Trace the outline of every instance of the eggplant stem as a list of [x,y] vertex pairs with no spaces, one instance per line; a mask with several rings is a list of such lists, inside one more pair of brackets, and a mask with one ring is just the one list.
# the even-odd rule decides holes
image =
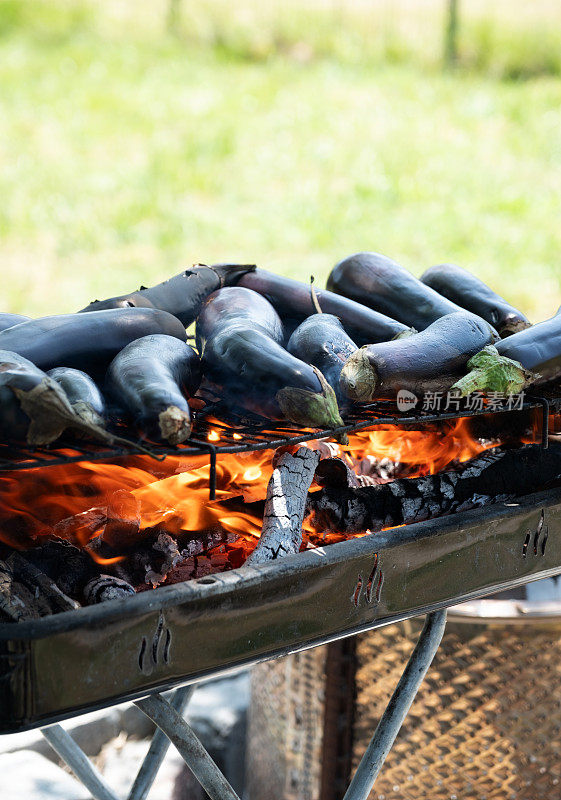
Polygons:
[[315,428],[333,428],[342,427],[344,423],[340,415],[335,392],[318,369],[313,367],[322,388],[320,393],[293,387],[285,387],[277,392],[276,399],[284,416],[289,420],[299,425]]
[[378,377],[375,369],[370,362],[364,347],[353,353],[345,364],[341,372],[340,381],[341,390],[343,394],[353,400],[360,402],[366,402],[372,400],[378,381]]
[[538,375],[527,370],[518,362],[500,355],[494,345],[488,345],[468,361],[467,366],[470,371],[451,386],[451,391],[456,391],[461,398],[475,392],[494,392],[502,394],[517,394],[521,392],[538,379]]
[[312,274],[310,277],[310,285],[311,301],[314,308],[317,314],[323,314],[319,301],[317,294],[313,285],[315,280],[314,276]]
[[140,451],[160,461],[165,457],[155,455],[152,451],[136,443],[110,433],[103,428],[87,421],[76,413],[60,386],[50,378],[47,377],[29,391],[13,388],[14,393],[18,399],[22,410],[30,419],[27,437],[28,444],[32,446],[49,444],[56,440],[67,428],[73,428],[88,433],[94,438],[109,444],[119,444]]

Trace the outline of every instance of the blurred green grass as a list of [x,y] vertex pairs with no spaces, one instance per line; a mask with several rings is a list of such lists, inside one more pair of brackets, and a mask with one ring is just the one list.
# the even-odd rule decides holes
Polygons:
[[460,32],[460,64],[453,72],[441,69],[443,4],[432,0],[371,3],[328,0],[259,4],[257,0],[184,2],[172,34],[166,31],[166,2],[142,5],[123,0],[88,5],[77,0],[0,0],[0,218],[1,308],[34,315],[76,310],[91,300],[155,283],[194,262],[241,259],[306,280],[312,273],[321,284],[335,261],[356,250],[371,249],[388,254],[418,274],[430,264],[451,260],[472,269],[535,319],[552,314],[561,300],[561,7],[546,0],[537,0],[531,11],[519,0],[466,6]]

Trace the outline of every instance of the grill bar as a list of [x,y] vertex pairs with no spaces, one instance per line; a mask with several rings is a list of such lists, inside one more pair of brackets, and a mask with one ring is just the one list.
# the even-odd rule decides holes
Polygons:
[[[211,483],[214,472],[213,465],[218,455],[272,449],[287,445],[294,445],[322,438],[330,438],[342,433],[353,433],[383,425],[411,426],[444,422],[462,418],[509,413],[513,413],[514,409],[502,408],[491,411],[487,408],[436,413],[418,412],[410,414],[388,413],[388,403],[374,403],[361,406],[346,415],[345,425],[334,429],[320,430],[298,429],[288,423],[277,422],[273,424],[256,418],[229,416],[227,420],[208,420],[207,414],[195,418],[194,435],[185,445],[169,446],[149,443],[148,447],[155,458],[161,459],[169,455],[180,456],[198,456],[211,454]],[[81,444],[74,441],[64,442],[56,448],[41,447],[29,448],[22,445],[0,444],[0,471],[17,471],[84,461],[106,461],[129,457],[136,452],[120,447],[110,447],[92,444]],[[551,410],[557,411],[561,400],[544,397],[528,397],[515,411],[529,411],[539,408],[543,409],[542,446],[547,447],[548,422]],[[218,432],[219,439],[208,438]]]

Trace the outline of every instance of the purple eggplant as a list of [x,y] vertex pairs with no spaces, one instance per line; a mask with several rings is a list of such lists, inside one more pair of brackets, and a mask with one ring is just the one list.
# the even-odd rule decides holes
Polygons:
[[320,428],[330,428],[342,425],[335,394],[320,371],[290,354],[282,346],[284,335],[282,323],[273,306],[261,295],[242,286],[220,289],[208,298],[197,321],[196,334],[205,373],[211,380],[220,385],[229,400],[269,418],[287,419],[299,425]]
[[454,264],[442,264],[429,268],[421,277],[421,281],[447,299],[480,316],[496,328],[502,339],[527,328],[532,325],[524,314],[510,304],[478,278],[466,270]]
[[13,327],[21,323],[29,321],[30,317],[22,315],[5,312],[0,312],[0,331]]
[[[358,302],[326,290],[315,290],[322,312],[337,316],[351,339],[361,345],[374,342],[385,341],[413,333],[410,327],[366,306],[362,301]],[[242,276],[237,285],[254,291],[265,297],[273,306],[282,319],[286,330],[291,331],[308,317],[317,312],[311,297],[310,285],[263,270],[258,269]]]
[[88,314],[71,314],[35,319],[0,332],[0,348],[18,353],[31,361],[41,369],[46,370],[59,366],[79,368],[93,377],[103,376],[108,365],[118,352],[129,343],[143,336],[158,333],[170,335],[185,342],[186,336],[185,328],[177,318],[164,311],[148,308],[119,308],[119,309],[95,311]]
[[57,367],[48,371],[47,375],[58,383],[65,393],[74,411],[86,421],[104,428],[104,418],[106,414],[106,406],[102,393],[92,378],[83,371],[68,367]]
[[447,391],[462,374],[469,359],[493,341],[493,329],[487,322],[467,311],[459,311],[439,318],[424,330],[407,338],[394,341],[366,346],[355,352],[346,363],[341,374],[341,388],[344,395],[354,400],[365,402],[378,398],[395,399],[399,390],[406,390],[421,396],[424,392]]
[[191,419],[189,406],[186,398],[192,396],[198,388],[201,376],[199,356],[192,347],[171,336],[155,334],[143,337],[132,342],[122,349],[112,361],[107,371],[106,382],[107,391],[130,415],[132,419],[145,434],[176,445],[187,439],[191,432]]
[[345,331],[339,319],[333,315],[321,313],[312,315],[299,325],[292,334],[287,345],[287,351],[297,358],[318,368],[338,396],[340,392],[340,374],[345,363],[358,348]]
[[96,300],[80,311],[87,312],[107,309],[137,307],[160,309],[174,315],[187,327],[193,323],[200,312],[203,302],[213,291],[236,282],[241,275],[255,269],[255,265],[222,264],[208,265],[198,264],[151,288],[141,287],[138,291],[101,301]]
[[14,352],[0,350],[0,436],[5,439],[14,440],[25,440],[30,445],[44,445],[55,441],[67,428],[86,427],[91,433],[91,426],[84,426],[73,410],[65,393],[60,385],[29,360]]
[[[421,331],[443,316],[459,311],[463,309],[424,284],[396,262],[385,256],[371,252],[359,252],[340,261],[333,269],[327,281],[328,289],[390,316],[409,326]],[[500,338],[495,331],[495,341]]]

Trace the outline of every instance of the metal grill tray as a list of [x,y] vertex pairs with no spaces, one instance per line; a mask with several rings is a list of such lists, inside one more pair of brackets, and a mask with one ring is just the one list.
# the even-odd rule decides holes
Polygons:
[[147,592],[122,601],[114,601],[29,622],[0,625],[0,733],[20,731],[162,689],[305,648],[538,579],[561,573],[561,488],[525,497],[515,505],[499,504],[354,539],[285,558],[271,564],[237,570]]

